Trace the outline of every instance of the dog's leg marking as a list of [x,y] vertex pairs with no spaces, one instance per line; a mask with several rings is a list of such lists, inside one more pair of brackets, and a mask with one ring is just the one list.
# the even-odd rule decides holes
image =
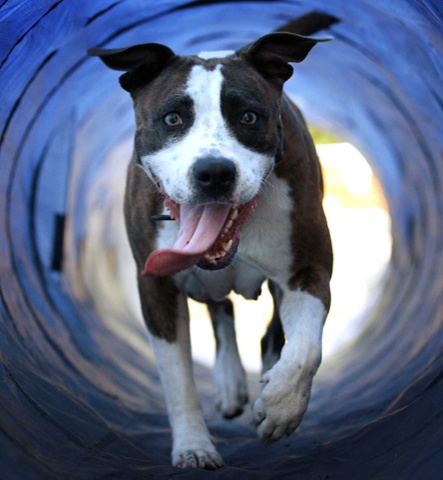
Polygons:
[[227,299],[219,302],[215,301],[208,302],[208,307],[213,325],[217,349],[216,356],[216,360],[213,372],[213,376],[216,393],[216,403],[217,407],[225,418],[232,418],[241,414],[244,406],[248,402],[248,397],[246,379],[246,375],[241,362],[236,340],[232,302]]
[[280,313],[283,326],[287,341],[282,350],[280,360],[267,372],[261,377],[264,387],[260,396],[253,405],[253,414],[258,433],[264,444],[268,444],[292,433],[300,423],[308,403],[312,381],[321,361],[321,341],[323,324],[327,313],[323,304],[320,300],[308,293],[300,290],[293,291],[284,289]]
[[196,391],[193,377],[188,312],[185,298],[181,295],[179,309],[180,313],[177,323],[177,340],[171,343],[151,335],[151,340],[156,357],[163,387],[172,431],[173,442],[172,459],[173,465],[181,468],[190,467],[198,468],[215,469],[223,466],[223,461],[211,441],[209,433],[204,421],[199,400]]

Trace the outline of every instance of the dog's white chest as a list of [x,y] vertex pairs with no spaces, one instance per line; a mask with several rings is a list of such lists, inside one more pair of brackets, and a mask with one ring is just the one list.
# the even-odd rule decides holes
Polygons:
[[293,263],[293,254],[291,246],[291,238],[292,230],[290,217],[293,209],[293,202],[289,194],[289,187],[285,181],[271,175],[265,186],[257,209],[242,230],[237,258],[232,265],[222,270],[214,271],[209,271],[193,268],[175,275],[187,295],[199,301],[224,299],[232,290],[248,299],[256,299],[260,292],[261,286],[266,277],[279,281],[286,280],[290,275],[290,268]]
[[233,265],[223,270],[214,271],[210,271],[194,268],[182,275],[178,273],[177,277],[181,278],[182,286],[188,296],[198,301],[205,302],[212,300],[220,300],[224,298],[232,291],[241,295],[247,299],[257,299],[261,290],[261,286],[265,279],[264,274],[257,268],[245,262],[241,258],[237,258]]
[[278,281],[287,281],[290,276],[291,268],[294,262],[292,244],[292,235],[294,234],[291,217],[295,207],[288,183],[272,174],[266,181],[260,200],[259,207],[255,213],[248,221],[242,232],[238,255],[247,262],[254,265],[263,272],[266,277]]

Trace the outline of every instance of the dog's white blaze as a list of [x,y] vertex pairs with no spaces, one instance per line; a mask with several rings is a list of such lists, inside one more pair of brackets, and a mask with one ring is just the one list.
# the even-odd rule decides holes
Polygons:
[[237,168],[238,180],[234,195],[233,201],[237,203],[245,203],[254,197],[258,192],[265,176],[273,160],[270,156],[254,152],[241,144],[229,130],[221,112],[221,93],[223,81],[221,65],[217,66],[214,70],[208,70],[201,66],[197,65],[191,69],[185,91],[193,99],[195,119],[194,123],[185,136],[179,140],[167,144],[161,151],[142,157],[143,165],[155,174],[161,181],[168,195],[179,203],[193,203],[195,193],[192,181],[192,166],[197,159],[210,155],[222,157],[232,160]]

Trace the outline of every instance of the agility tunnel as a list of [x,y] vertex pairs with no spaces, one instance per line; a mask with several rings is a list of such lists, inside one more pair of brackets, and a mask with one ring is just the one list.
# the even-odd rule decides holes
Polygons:
[[[62,0],[0,1],[0,135],[0,345],[0,479],[157,479],[170,478],[297,479],[440,479],[443,465],[443,8],[440,0],[357,1],[335,0],[212,1]],[[335,39],[315,49],[286,86],[311,122],[350,141],[364,152],[381,182],[391,216],[392,254],[381,286],[362,328],[353,340],[324,361],[316,378],[309,410],[296,434],[268,448],[262,447],[248,422],[222,420],[214,411],[209,369],[197,364],[196,375],[209,426],[227,466],[214,472],[179,470],[170,466],[170,434],[154,359],[150,352],[145,330],[130,306],[133,279],[119,274],[121,266],[132,261],[123,247],[125,234],[121,222],[121,195],[134,125],[130,99],[118,85],[118,73],[107,70],[98,60],[85,55],[89,47],[113,48],[148,42],[164,43],[180,54],[238,48],[312,10],[324,12],[340,20],[323,33]]]

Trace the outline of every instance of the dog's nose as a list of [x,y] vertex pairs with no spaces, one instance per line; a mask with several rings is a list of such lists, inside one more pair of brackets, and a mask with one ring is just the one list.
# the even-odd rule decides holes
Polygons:
[[234,188],[237,174],[234,162],[225,158],[210,157],[206,157],[198,160],[195,164],[193,170],[194,181],[200,192],[212,200],[225,200],[227,195],[231,194]]

